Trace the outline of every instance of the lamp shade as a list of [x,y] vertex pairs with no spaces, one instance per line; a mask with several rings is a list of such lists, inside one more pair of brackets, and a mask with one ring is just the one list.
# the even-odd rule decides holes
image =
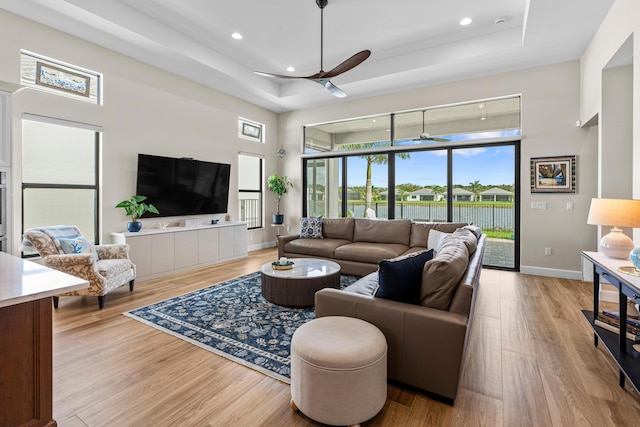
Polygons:
[[620,199],[599,199],[592,199],[587,223],[594,225],[612,226],[613,228],[610,233],[602,237],[600,244],[600,251],[605,255],[612,258],[627,259],[631,250],[634,248],[633,241],[627,236],[622,233],[618,226],[625,227],[640,227],[640,200]]
[[640,200],[626,199],[615,199],[593,198],[591,202],[587,223],[593,225],[603,225],[617,227],[640,227]]

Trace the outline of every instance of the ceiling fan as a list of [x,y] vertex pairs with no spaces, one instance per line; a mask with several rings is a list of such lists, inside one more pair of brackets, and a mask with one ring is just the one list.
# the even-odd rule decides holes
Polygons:
[[425,132],[425,118],[426,110],[423,110],[422,125],[422,133],[418,136],[420,137],[412,139],[412,141],[431,141],[446,142],[450,141],[449,139],[437,137],[432,137],[429,133]]
[[262,76],[273,78],[296,79],[307,79],[315,82],[323,86],[336,97],[342,98],[348,95],[332,83],[329,79],[335,77],[352,69],[367,59],[371,54],[370,50],[364,50],[355,54],[331,70],[325,72],[323,68],[323,13],[324,9],[328,3],[328,0],[315,0],[321,11],[321,36],[320,69],[318,73],[308,76],[298,76],[282,75],[256,71],[255,73]]

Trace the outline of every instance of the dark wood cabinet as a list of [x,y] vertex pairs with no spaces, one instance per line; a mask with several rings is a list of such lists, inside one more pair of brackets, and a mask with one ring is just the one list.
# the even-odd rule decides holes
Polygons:
[[30,426],[53,426],[57,425],[52,416],[52,307],[51,297],[0,308],[0,379],[0,423],[1,427]]
[[56,422],[53,418],[52,395],[52,296],[70,291],[88,288],[88,282],[33,262],[28,261],[0,252],[0,427],[28,427],[57,426]]

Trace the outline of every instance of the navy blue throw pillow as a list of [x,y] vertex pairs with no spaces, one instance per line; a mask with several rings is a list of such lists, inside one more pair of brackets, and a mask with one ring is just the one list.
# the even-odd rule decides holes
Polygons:
[[423,268],[426,262],[432,259],[434,254],[433,249],[426,251],[415,252],[392,259],[379,261],[379,268],[378,287],[375,293],[375,297],[413,304],[420,304],[420,296]]

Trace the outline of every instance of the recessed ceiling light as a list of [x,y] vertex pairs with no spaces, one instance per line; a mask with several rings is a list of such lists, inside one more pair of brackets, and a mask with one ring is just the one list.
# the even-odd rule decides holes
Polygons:
[[465,17],[458,23],[463,26],[469,25],[472,21],[472,19],[468,17]]
[[294,72],[295,70],[296,69],[292,66],[288,66],[286,70],[289,72]]
[[237,40],[239,40],[243,38],[242,34],[238,33],[239,32],[235,32],[231,34],[231,37]]

